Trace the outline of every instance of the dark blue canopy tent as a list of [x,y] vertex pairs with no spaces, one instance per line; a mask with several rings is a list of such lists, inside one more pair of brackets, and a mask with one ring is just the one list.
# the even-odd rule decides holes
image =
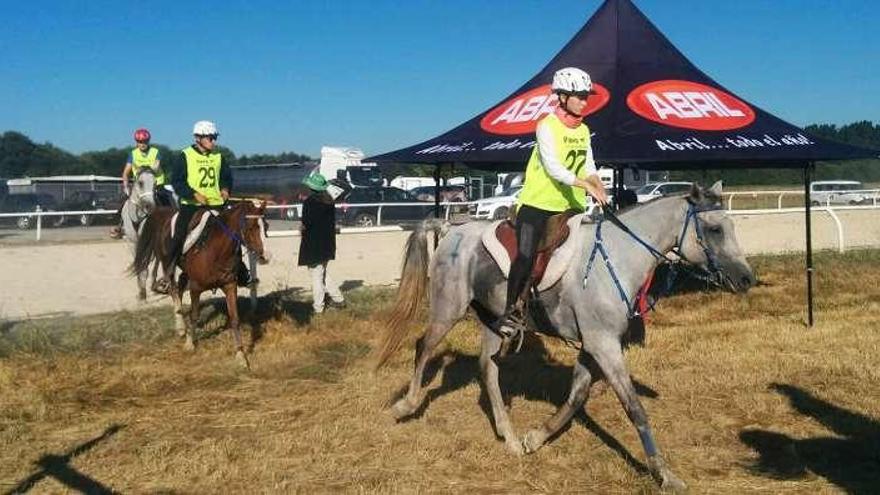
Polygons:
[[812,326],[812,257],[808,187],[814,161],[879,157],[879,152],[817,138],[744,100],[699,70],[628,0],[606,0],[573,39],[535,76],[491,108],[447,132],[418,144],[372,157],[368,160],[383,163],[460,164],[486,170],[523,170],[533,147],[535,126],[543,116],[553,111],[557,102],[549,90],[554,71],[572,65],[590,73],[597,93],[589,101],[584,117],[593,134],[593,149],[598,163],[616,168],[633,167],[645,170],[744,168],[802,168],[804,172],[807,242],[808,322]]

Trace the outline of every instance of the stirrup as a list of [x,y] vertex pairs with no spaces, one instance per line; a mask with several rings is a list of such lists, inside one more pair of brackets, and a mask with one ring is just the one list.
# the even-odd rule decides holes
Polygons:
[[526,327],[525,319],[520,312],[514,310],[501,316],[497,321],[493,329],[498,335],[505,339],[509,339],[524,334]]
[[166,295],[170,293],[170,282],[164,278],[154,280],[153,285],[152,283],[151,289],[154,293]]

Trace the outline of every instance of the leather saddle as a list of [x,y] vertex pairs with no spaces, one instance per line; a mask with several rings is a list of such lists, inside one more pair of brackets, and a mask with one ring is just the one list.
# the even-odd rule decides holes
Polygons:
[[[184,254],[197,244],[202,237],[207,231],[207,225],[211,216],[218,216],[219,212],[215,210],[205,209],[201,209],[196,212],[190,221],[188,228],[189,231],[185,240],[181,253]],[[175,212],[171,219],[171,237],[173,238],[174,234],[174,230],[179,212]]]
[[[573,211],[568,211],[553,216],[548,219],[545,235],[540,242],[531,276],[532,285],[536,286],[538,291],[546,290],[555,284],[565,272],[574,254],[574,240],[570,234],[582,221],[584,214]],[[508,276],[511,264],[518,254],[515,227],[511,219],[494,222],[483,234],[482,241],[484,246],[498,265],[505,277]]]

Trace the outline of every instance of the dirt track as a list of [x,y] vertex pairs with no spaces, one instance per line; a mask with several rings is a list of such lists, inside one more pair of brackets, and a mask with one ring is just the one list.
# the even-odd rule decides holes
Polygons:
[[[119,241],[103,241],[94,243],[15,246],[0,249],[0,284],[3,288],[0,294],[0,319],[18,319],[71,314],[88,314],[139,308],[143,303],[136,302],[136,282],[123,273],[130,258],[127,244]],[[403,247],[409,232],[384,232],[367,234],[346,234],[338,237],[337,260],[331,264],[330,275],[346,286],[390,284],[397,280]],[[741,244],[747,254],[772,253],[804,250],[804,227],[801,213],[766,216],[733,216]],[[310,288],[307,270],[296,266],[299,237],[270,238],[269,246],[274,258],[269,265],[260,267],[261,293],[295,287]],[[845,233],[844,241],[847,247],[880,246],[880,210],[838,211]],[[837,235],[833,221],[827,213],[815,212],[813,220],[813,249],[837,249]],[[151,295],[146,304],[154,305],[167,304],[168,298]]]

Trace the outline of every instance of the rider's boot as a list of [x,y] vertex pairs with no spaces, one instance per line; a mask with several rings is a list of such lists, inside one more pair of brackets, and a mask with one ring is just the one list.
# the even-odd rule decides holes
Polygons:
[[509,339],[521,334],[526,330],[526,324],[524,315],[522,309],[522,304],[516,304],[505,309],[504,313],[497,319],[492,327],[493,330],[505,339]]
[[527,295],[527,290],[531,280],[531,270],[530,263],[526,262],[518,257],[509,271],[505,310],[490,328],[506,340],[523,333],[526,328],[525,320],[522,309]]
[[258,279],[252,278],[248,269],[244,262],[240,260],[237,267],[237,285],[241,287],[247,287],[258,283]]

